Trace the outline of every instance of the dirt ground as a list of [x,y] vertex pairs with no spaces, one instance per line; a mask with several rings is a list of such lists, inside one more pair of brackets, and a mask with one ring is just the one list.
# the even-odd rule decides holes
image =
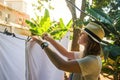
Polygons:
[[[113,80],[113,79],[109,79],[105,77],[104,78],[101,74],[100,76],[100,80]],[[66,74],[66,76],[63,76],[66,78],[63,80],[68,80],[69,73],[65,72]],[[112,78],[112,76],[110,77]]]

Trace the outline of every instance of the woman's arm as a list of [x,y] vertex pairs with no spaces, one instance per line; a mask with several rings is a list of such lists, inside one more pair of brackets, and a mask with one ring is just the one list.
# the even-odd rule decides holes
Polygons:
[[[78,62],[74,60],[73,62],[73,60],[67,61],[66,61],[63,59],[57,54],[56,55],[56,51],[55,53],[52,49],[49,48],[49,45],[48,47],[44,47],[44,50],[49,58],[52,62],[58,69],[63,70],[69,72],[73,72],[80,73],[81,71],[78,63],[76,63]],[[41,47],[41,45],[43,42],[43,41],[36,39],[37,40],[33,39],[38,43]]]
[[69,59],[74,59],[75,57],[74,56],[74,52],[70,52],[68,51],[61,45],[52,38],[47,34],[44,34],[43,36],[43,40],[44,39],[50,42],[61,54]]
[[49,58],[55,66],[59,69],[64,71],[71,72],[80,73],[81,72],[78,62],[74,60],[73,62],[73,60],[67,61],[66,61],[63,59],[53,51],[48,47],[47,46],[44,50]]

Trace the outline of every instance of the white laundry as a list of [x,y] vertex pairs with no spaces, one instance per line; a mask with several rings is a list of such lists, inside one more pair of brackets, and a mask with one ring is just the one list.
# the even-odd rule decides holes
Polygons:
[[[8,36],[3,34],[0,34],[0,80],[25,80],[25,42],[26,41],[22,40],[16,38],[11,37],[13,36]],[[18,34],[17,36],[19,36]],[[20,37],[22,37],[21,35]]]
[[[28,60],[29,64],[28,65],[28,80],[64,80],[64,71],[62,71],[56,68],[49,59],[44,51],[40,46],[41,45],[39,45],[35,42],[28,42],[27,46]],[[68,41],[69,39],[67,34],[62,40],[58,41],[59,42],[67,49],[68,47]],[[62,58],[66,59],[66,58],[59,54],[60,53],[56,51]],[[49,44],[50,47],[55,50],[55,48],[53,48],[53,46]]]
[[[8,36],[3,34],[0,34],[0,80],[64,80],[64,71],[58,70],[51,62],[48,58],[44,51],[41,48],[37,43],[33,42],[28,42],[26,46],[25,45],[25,40],[21,40],[13,37],[12,36]],[[65,40],[69,40],[68,37],[68,35],[61,40],[62,41],[58,41],[66,48],[68,48],[68,41]],[[17,35],[17,37],[26,38],[25,36]],[[66,59],[66,58],[60,55],[62,58]],[[49,45],[52,47],[54,46]],[[57,53],[59,54],[58,51]]]

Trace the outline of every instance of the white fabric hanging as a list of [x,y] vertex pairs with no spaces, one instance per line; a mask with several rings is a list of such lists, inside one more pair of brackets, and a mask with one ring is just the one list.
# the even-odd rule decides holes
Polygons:
[[[25,41],[23,40],[18,39],[11,36],[3,35],[5,34],[0,34],[0,80],[64,80],[64,72],[60,70],[59,70],[53,65],[39,45],[34,42],[30,43],[28,43],[26,51],[25,50]],[[69,38],[66,36],[60,42],[65,45],[64,46],[66,49],[68,46],[68,41],[65,41]],[[26,38],[26,37],[18,35],[16,35],[17,37]],[[26,77],[28,74],[29,79],[26,78]],[[65,59],[62,55],[61,57],[63,57]],[[27,70],[27,74],[26,73]],[[26,52],[28,53],[25,53]]]
[[29,70],[28,68],[29,75],[28,80],[63,80],[64,76],[63,78],[63,71],[58,70],[50,61],[45,53],[38,44],[34,42],[31,42],[27,44],[28,46],[28,52],[29,58],[28,56],[29,61],[28,59],[29,63],[28,66]]
[[[64,80],[64,71],[59,70],[54,66],[45,53],[43,49],[42,51],[42,48],[35,42],[31,42],[33,41],[27,43],[27,51],[28,57],[27,55],[28,61],[27,59],[28,63],[28,80]],[[69,38],[68,35],[70,34],[68,34],[59,42],[67,49],[68,47]],[[66,58],[62,56],[57,52],[63,59],[67,59]],[[51,48],[55,50],[52,45],[49,45]]]
[[[0,34],[0,80],[25,80],[25,41],[23,40],[18,39],[11,36],[3,35],[5,34]],[[24,36],[17,35],[17,36],[22,37]]]

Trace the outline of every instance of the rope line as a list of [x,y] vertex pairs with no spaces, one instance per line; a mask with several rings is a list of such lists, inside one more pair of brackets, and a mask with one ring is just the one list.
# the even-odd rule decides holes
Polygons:
[[0,33],[5,34],[5,35],[14,37],[21,40],[29,41],[31,38],[28,37],[27,39],[24,39],[16,36],[14,33],[8,32],[7,28],[5,28],[4,32],[1,32],[0,30]]

